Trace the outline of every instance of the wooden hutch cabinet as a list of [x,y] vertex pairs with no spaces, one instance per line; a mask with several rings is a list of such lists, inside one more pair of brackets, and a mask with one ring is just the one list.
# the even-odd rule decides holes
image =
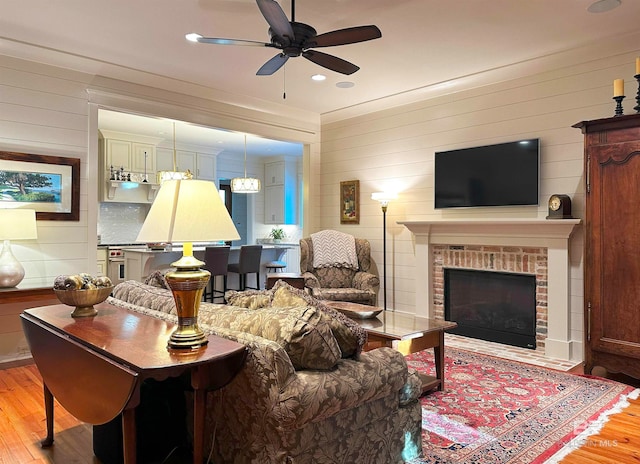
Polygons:
[[582,130],[584,137],[585,163],[585,230],[584,276],[585,294],[585,373],[591,373],[594,366],[601,366],[610,372],[621,373],[640,378],[640,113],[603,119],[581,122],[573,126]]

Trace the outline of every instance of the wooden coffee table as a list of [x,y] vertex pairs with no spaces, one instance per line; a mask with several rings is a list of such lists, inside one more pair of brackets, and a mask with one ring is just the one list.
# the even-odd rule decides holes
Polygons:
[[[434,389],[444,390],[444,331],[457,327],[457,323],[420,317],[389,311],[380,311],[377,317],[368,317],[372,314],[375,314],[380,308],[348,302],[324,301],[327,305],[344,313],[359,323],[367,331],[367,343],[365,347],[365,351],[380,347],[391,347],[406,355],[430,348],[434,349],[436,377],[420,374],[423,382],[423,394]],[[358,312],[366,316],[361,318],[357,317]]]

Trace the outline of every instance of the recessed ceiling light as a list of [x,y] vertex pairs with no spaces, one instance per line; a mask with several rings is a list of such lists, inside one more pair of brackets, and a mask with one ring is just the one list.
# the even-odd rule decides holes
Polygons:
[[609,11],[621,5],[621,0],[598,0],[591,4],[587,9],[591,13],[601,13]]
[[315,81],[324,81],[326,78],[326,76],[322,74],[315,74],[311,76],[311,79]]
[[188,41],[194,42],[198,42],[198,38],[199,39],[203,37],[199,34],[195,33],[188,33],[190,34],[186,34],[185,37]]
[[350,88],[354,86],[355,86],[355,84],[354,82],[346,81],[343,81],[336,83],[336,87],[341,88]]

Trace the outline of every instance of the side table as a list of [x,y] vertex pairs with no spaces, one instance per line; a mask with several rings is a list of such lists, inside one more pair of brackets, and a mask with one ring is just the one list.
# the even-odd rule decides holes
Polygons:
[[51,446],[53,442],[53,397],[73,415],[80,420],[94,425],[106,423],[122,413],[124,463],[131,464],[136,463],[136,435],[135,410],[140,402],[140,386],[145,379],[163,380],[189,371],[194,392],[194,438],[193,463],[203,463],[204,427],[206,392],[226,385],[237,373],[243,365],[246,355],[246,348],[241,344],[212,335],[207,345],[197,350],[168,350],[165,344],[175,325],[156,318],[107,304],[94,305],[99,312],[95,317],[71,318],[72,308],[62,304],[28,309],[21,314],[22,325],[35,362],[43,378],[47,429],[47,435],[41,446]]
[[303,289],[305,288],[304,278],[301,274],[297,273],[291,273],[275,272],[273,273],[268,273],[266,283],[266,289],[271,289],[275,284],[279,280],[283,280],[294,288]]

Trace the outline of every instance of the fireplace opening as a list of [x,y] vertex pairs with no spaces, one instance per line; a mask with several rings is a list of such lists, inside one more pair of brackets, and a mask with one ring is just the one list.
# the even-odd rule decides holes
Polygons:
[[474,338],[532,349],[536,349],[536,279],[535,275],[461,269],[444,269],[444,301],[445,319],[457,323],[458,327],[449,332]]

